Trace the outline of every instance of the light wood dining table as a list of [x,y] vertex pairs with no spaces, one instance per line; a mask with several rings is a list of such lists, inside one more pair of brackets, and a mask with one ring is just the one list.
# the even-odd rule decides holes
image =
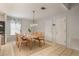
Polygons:
[[22,35],[22,39],[24,40],[28,39],[30,41],[29,45],[30,43],[30,47],[32,50],[34,40],[39,38],[37,35],[29,34],[24,35],[26,34]]

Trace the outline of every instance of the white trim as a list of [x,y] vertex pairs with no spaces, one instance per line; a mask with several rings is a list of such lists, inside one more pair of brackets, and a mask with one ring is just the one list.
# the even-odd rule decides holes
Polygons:
[[62,3],[61,5],[64,9],[69,10],[69,8]]

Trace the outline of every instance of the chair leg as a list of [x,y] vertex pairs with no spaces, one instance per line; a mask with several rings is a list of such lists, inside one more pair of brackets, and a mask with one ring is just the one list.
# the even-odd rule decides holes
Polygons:
[[18,49],[19,48],[19,44],[17,44]]
[[27,43],[29,44],[29,49],[32,50],[32,42]]
[[35,46],[36,42],[34,39],[34,44]]
[[39,40],[39,47],[41,47],[41,40]]
[[19,45],[16,41],[16,45],[19,49]]
[[45,40],[43,40],[44,44],[45,46]]
[[20,52],[21,50],[21,43],[17,43],[19,44],[17,45]]

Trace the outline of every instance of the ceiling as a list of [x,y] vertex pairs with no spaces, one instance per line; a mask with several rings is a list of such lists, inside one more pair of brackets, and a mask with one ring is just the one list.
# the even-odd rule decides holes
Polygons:
[[[36,18],[41,18],[49,16],[54,14],[59,13],[66,11],[68,11],[64,8],[63,7],[61,4],[62,3],[0,3],[0,11],[3,12],[4,12],[9,15],[19,17],[23,17],[29,19],[33,19],[33,12],[31,11],[35,10],[35,18],[38,19]],[[41,10],[41,7],[46,7],[46,9],[45,10]],[[74,3],[73,5],[75,5]],[[79,5],[79,4],[78,3],[78,5]]]

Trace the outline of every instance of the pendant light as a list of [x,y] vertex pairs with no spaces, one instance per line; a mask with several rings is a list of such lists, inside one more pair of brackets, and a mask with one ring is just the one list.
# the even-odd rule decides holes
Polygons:
[[31,27],[34,27],[39,25],[35,23],[35,10],[33,10],[33,24],[30,24]]

